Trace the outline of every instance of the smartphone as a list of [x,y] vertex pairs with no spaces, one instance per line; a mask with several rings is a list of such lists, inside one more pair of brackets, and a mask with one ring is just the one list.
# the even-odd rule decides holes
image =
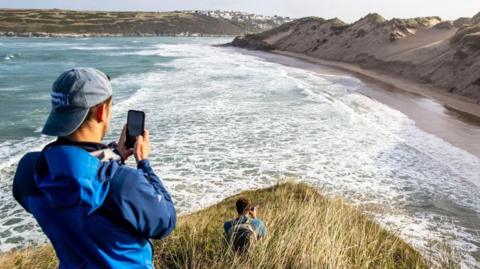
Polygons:
[[136,141],[136,137],[143,134],[145,118],[145,113],[142,111],[133,110],[129,110],[128,112],[127,119],[127,127],[126,136],[125,147],[128,148],[133,148]]

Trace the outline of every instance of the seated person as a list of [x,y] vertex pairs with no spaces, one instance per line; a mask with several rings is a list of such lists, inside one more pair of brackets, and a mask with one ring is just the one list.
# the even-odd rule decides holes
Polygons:
[[232,245],[232,246],[235,251],[240,250],[245,250],[248,244],[259,239],[264,237],[266,233],[266,228],[262,221],[256,217],[257,211],[256,207],[252,206],[251,201],[247,198],[242,197],[237,200],[236,205],[236,209],[239,216],[235,219],[224,223],[224,230],[226,239],[228,243]]

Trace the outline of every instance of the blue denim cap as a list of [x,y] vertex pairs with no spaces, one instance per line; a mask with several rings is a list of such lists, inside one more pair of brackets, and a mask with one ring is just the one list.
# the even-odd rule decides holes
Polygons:
[[52,136],[66,136],[77,130],[86,118],[90,108],[106,100],[112,96],[112,87],[108,77],[102,72],[94,68],[73,68],[63,73],[57,78],[52,87],[51,99],[52,109],[41,133]]

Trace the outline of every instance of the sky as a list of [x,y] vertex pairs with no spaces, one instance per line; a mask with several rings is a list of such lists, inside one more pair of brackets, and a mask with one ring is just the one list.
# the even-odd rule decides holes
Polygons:
[[439,16],[443,19],[452,20],[461,17],[471,17],[480,11],[480,0],[400,0],[292,0],[288,1],[283,0],[167,0],[40,0],[0,0],[0,8],[53,8],[83,10],[137,11],[162,11],[185,10],[233,10],[265,15],[273,15],[288,16],[295,18],[310,16],[317,16],[325,18],[337,17],[347,22],[352,22],[370,13],[376,12],[388,19],[393,18],[406,18],[426,16]]

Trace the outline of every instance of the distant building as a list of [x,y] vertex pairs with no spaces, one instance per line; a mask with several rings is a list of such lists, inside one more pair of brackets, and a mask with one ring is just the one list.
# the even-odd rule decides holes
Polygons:
[[292,21],[291,17],[282,17],[277,15],[271,16],[267,16],[249,13],[243,12],[233,11],[211,10],[188,10],[184,12],[206,15],[210,17],[227,19],[231,21],[241,23],[246,25],[253,30],[255,28],[263,30],[267,30],[278,26],[285,23]]

